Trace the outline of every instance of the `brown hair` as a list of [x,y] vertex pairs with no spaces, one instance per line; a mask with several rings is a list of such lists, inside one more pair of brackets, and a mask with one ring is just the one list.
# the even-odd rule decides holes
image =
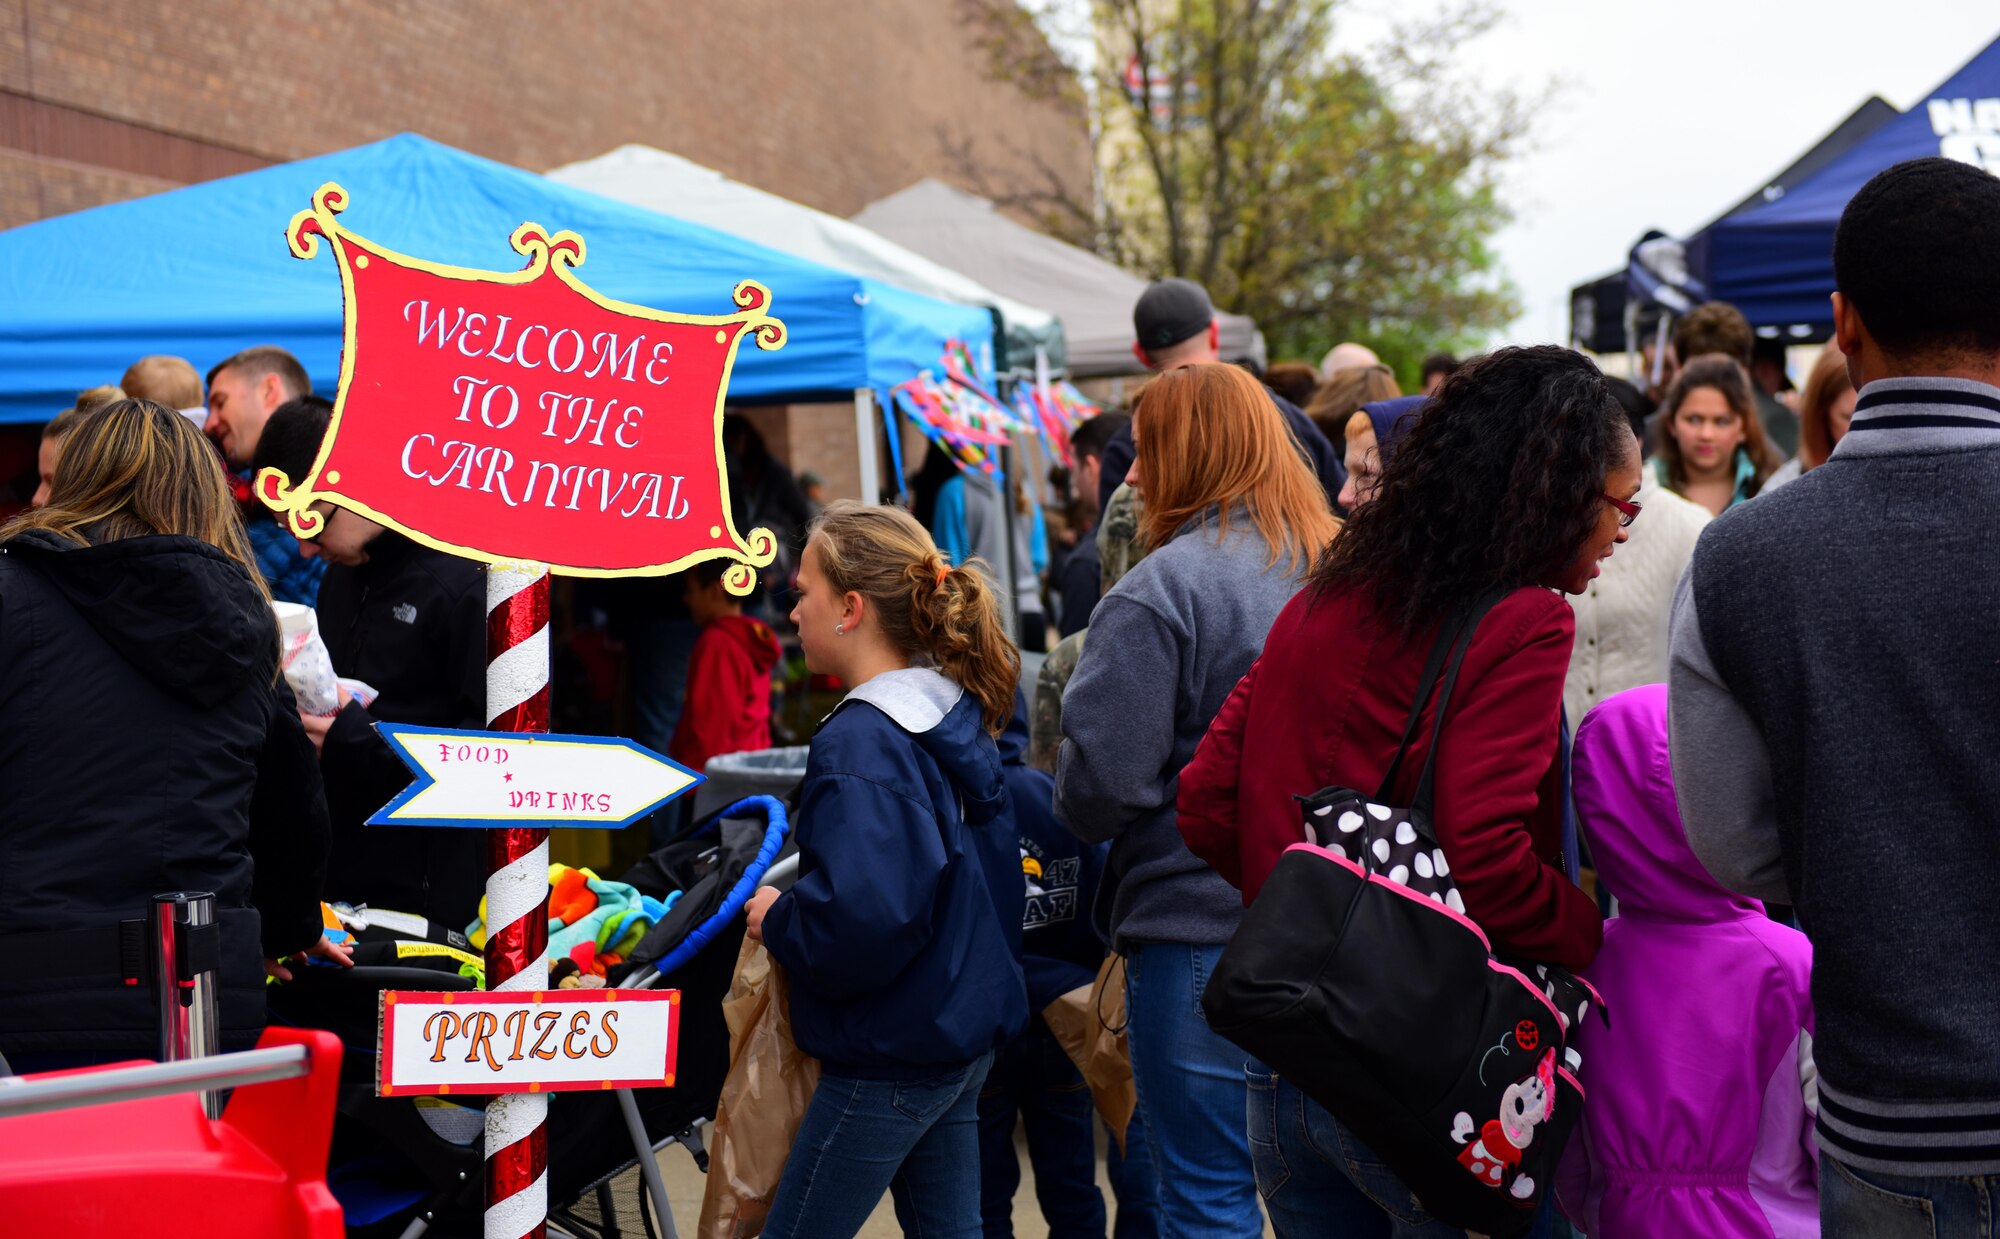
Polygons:
[[1672,342],[1676,355],[1683,365],[1702,355],[1714,353],[1722,354],[1747,367],[1751,359],[1754,345],[1754,334],[1746,317],[1734,306],[1726,302],[1712,301],[1699,305],[1673,325]]
[[207,542],[238,563],[267,598],[269,593],[258,571],[218,457],[201,433],[181,413],[147,401],[121,400],[83,416],[65,438],[47,506],[25,512],[0,529],[0,542],[29,529],[45,529],[82,546],[141,536],[179,534]]
[[1753,497],[1781,462],[1766,436],[1752,393],[1751,381],[1745,368],[1731,357],[1717,354],[1698,356],[1684,365],[1665,395],[1654,421],[1655,452],[1666,462],[1668,488],[1682,494],[1687,480],[1685,460],[1670,428],[1684,399],[1695,390],[1712,389],[1720,393],[1743,425],[1745,436],[1743,447],[1756,470],[1747,493]]
[[1187,522],[1214,508],[1221,509],[1219,538],[1228,534],[1232,509],[1243,504],[1271,551],[1267,566],[1275,567],[1282,558],[1294,570],[1312,563],[1340,530],[1317,478],[1303,460],[1283,418],[1260,383],[1235,365],[1212,363],[1169,371],[1150,382],[1138,396],[1133,417],[1134,443],[1143,466],[1145,509],[1143,533],[1150,548],[1164,547]]
[[1834,446],[1829,417],[1831,406],[1844,394],[1854,390],[1846,364],[1846,358],[1835,342],[1829,341],[1818,357],[1802,389],[1799,404],[1800,440],[1799,453],[1801,473],[1808,471],[1826,462]]
[[133,362],[119,383],[130,398],[149,400],[174,409],[188,409],[201,406],[204,402],[204,388],[200,375],[189,362],[182,358],[168,355],[150,355]]
[[1366,404],[1402,396],[1391,369],[1385,365],[1377,364],[1339,369],[1322,385],[1305,411],[1331,441],[1338,438],[1353,415]]
[[67,436],[92,410],[73,407],[62,410],[59,414],[44,425],[41,434],[42,441],[59,440]]
[[1281,362],[1270,365],[1263,377],[1264,384],[1290,402],[1303,408],[1309,404],[1321,383],[1321,376],[1316,366],[1303,362]]
[[283,348],[270,344],[243,349],[213,366],[206,375],[206,384],[212,389],[217,375],[226,369],[239,369],[246,379],[254,380],[268,374],[278,375],[283,399],[287,401],[312,394],[311,381],[305,369],[295,356]]
[[953,569],[922,525],[903,509],[842,500],[829,504],[815,521],[807,544],[818,547],[818,567],[834,591],[859,593],[872,605],[887,637],[904,655],[930,662],[980,702],[985,728],[997,737],[1012,716],[1020,671],[1020,653],[1005,634],[995,596],[973,561]]

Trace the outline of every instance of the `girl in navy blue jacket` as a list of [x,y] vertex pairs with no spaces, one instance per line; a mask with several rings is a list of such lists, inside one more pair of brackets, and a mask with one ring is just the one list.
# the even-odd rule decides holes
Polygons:
[[906,1233],[940,1237],[980,1235],[977,1097],[995,1049],[1024,1027],[1028,1009],[1019,959],[1023,888],[995,739],[1011,714],[1020,657],[1003,632],[992,593],[975,570],[950,567],[919,523],[899,509],[838,502],[817,520],[802,559],[794,620],[811,671],[837,677],[853,689],[818,730],[809,754],[798,827],[800,874],[790,893],[760,890],[748,906],[750,932],[790,974],[792,1023],[798,1045],[823,1064],[818,1087],[800,1127],[763,1233],[776,1239],[853,1236],[888,1190]]

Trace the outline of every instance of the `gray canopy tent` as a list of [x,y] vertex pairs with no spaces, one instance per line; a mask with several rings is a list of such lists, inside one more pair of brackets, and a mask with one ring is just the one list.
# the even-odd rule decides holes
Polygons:
[[[1132,307],[1148,282],[1105,260],[1006,218],[989,201],[928,178],[873,203],[853,217],[854,221],[917,253],[960,272],[1001,293],[1046,308],[1062,320],[1067,345],[1069,374],[1078,379],[1143,373],[1133,351]],[[1253,320],[1241,315],[1220,314],[1223,358],[1250,362],[1261,370],[1266,360],[1265,343]]]

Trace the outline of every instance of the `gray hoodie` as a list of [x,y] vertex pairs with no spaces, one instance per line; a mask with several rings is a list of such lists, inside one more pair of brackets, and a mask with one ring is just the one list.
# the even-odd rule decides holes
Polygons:
[[1302,582],[1285,560],[1269,568],[1270,548],[1241,508],[1219,542],[1217,514],[1189,522],[1173,540],[1141,562],[1104,597],[1091,617],[1091,636],[1063,698],[1064,741],[1058,756],[1056,811],[1059,821],[1085,842],[1113,841],[1095,912],[1098,927],[1121,951],[1132,940],[1214,945],[1228,941],[1243,913],[1241,894],[1186,848],[1178,829],[1175,808],[1178,778],[1223,702],[1261,652],[1270,627]]

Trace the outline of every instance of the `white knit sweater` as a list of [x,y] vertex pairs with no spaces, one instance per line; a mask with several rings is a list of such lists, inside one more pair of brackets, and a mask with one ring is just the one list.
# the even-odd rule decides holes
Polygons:
[[1589,710],[1607,697],[1640,685],[1664,682],[1667,674],[1669,616],[1675,585],[1691,559],[1699,535],[1711,518],[1707,510],[1657,485],[1649,469],[1636,500],[1645,509],[1631,527],[1628,541],[1619,546],[1585,593],[1569,599],[1576,616],[1576,636],[1563,697],[1572,730]]

